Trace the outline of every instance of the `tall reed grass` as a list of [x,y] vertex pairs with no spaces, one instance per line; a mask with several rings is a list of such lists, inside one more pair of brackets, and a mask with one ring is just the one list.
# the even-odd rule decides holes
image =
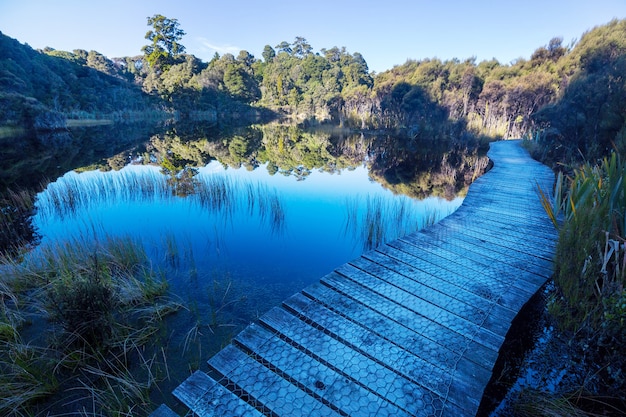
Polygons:
[[31,245],[36,236],[32,223],[32,218],[35,208],[35,202],[34,197],[31,192],[24,190],[18,191],[8,190],[0,195],[0,252],[7,252],[13,254],[20,252],[23,247]]
[[[45,409],[49,414],[81,411],[89,415],[119,415],[146,414],[150,408],[148,391],[154,384],[159,364],[154,358],[146,359],[146,348],[159,330],[159,321],[180,307],[166,297],[168,284],[158,271],[153,271],[141,243],[133,238],[83,237],[33,250],[20,261],[4,255],[0,263],[0,387],[0,415],[33,415]],[[44,336],[30,330],[31,326],[46,329]]]
[[391,200],[379,195],[365,195],[345,199],[346,217],[344,232],[354,235],[356,240],[362,244],[363,250],[369,250],[391,240],[422,229],[435,223],[450,213],[440,212],[434,209],[418,212],[411,198],[405,197],[397,197]]
[[558,304],[568,318],[565,323],[568,328],[579,330],[588,326],[596,331],[613,332],[612,337],[617,337],[626,344],[626,249],[626,167],[615,153],[597,165],[586,164],[574,171],[573,177],[567,178],[560,173],[556,182],[554,199],[551,203],[543,192],[544,206],[553,222],[560,230],[556,254],[556,272],[555,281],[562,296]]
[[93,207],[122,202],[142,201],[160,203],[166,203],[182,197],[210,212],[221,215],[225,221],[231,221],[236,213],[247,212],[251,215],[256,213],[262,220],[267,222],[273,232],[281,232],[285,221],[285,210],[278,192],[261,183],[232,180],[225,176],[217,175],[196,175],[185,189],[185,193],[180,193],[180,184],[170,181],[170,177],[162,174],[155,170],[123,170],[119,172],[70,174],[53,183],[49,184],[45,192],[39,194],[36,205],[39,216],[44,220],[51,218],[62,219]]

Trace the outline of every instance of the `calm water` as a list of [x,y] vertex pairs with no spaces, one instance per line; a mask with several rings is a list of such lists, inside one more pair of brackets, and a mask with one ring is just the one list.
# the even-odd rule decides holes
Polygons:
[[[450,201],[437,197],[418,200],[395,194],[369,179],[366,167],[360,166],[331,173],[314,171],[304,180],[284,175],[270,175],[264,165],[254,170],[224,168],[218,161],[199,169],[193,180],[207,187],[219,187],[226,196],[219,207],[211,203],[219,197],[208,195],[214,199],[203,202],[200,195],[174,196],[168,192],[165,176],[154,166],[130,165],[118,171],[69,172],[50,185],[38,197],[38,212],[33,221],[42,238],[41,245],[82,237],[125,236],[138,237],[147,249],[154,264],[165,271],[173,293],[185,300],[203,303],[198,294],[208,294],[215,282],[230,283],[234,291],[244,287],[248,302],[260,313],[373,246],[419,229],[426,223],[440,218],[454,211],[462,201],[460,197]],[[55,203],[55,197],[73,194],[73,206]],[[154,190],[133,189],[139,181],[159,184]],[[244,314],[239,320],[249,320]]]
[[[77,238],[99,239],[105,236],[131,237],[140,241],[147,250],[154,268],[162,271],[169,283],[171,295],[187,307],[168,319],[163,336],[169,363],[170,377],[155,395],[155,401],[175,405],[169,392],[189,374],[190,369],[206,366],[205,361],[227,343],[236,332],[286,298],[372,247],[414,231],[453,212],[463,201],[454,195],[475,174],[485,158],[474,155],[467,157],[451,151],[443,153],[424,148],[418,152],[419,144],[389,138],[335,137],[329,134],[317,135],[270,130],[213,140],[209,138],[186,139],[171,133],[152,136],[146,145],[108,158],[106,170],[81,168],[79,173],[71,170],[51,183],[37,197],[37,213],[33,220],[43,246]],[[430,191],[440,196],[426,197]]]

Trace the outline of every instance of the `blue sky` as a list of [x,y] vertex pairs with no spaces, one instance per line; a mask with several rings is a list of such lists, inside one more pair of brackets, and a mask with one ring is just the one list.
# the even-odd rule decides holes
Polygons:
[[478,61],[495,58],[502,63],[508,63],[518,58],[529,58],[535,49],[546,44],[555,36],[562,37],[566,45],[593,27],[609,22],[613,18],[626,18],[626,0],[530,0],[526,1],[488,0],[311,0],[229,0],[115,0],[101,1],[79,0],[0,0],[0,32],[35,48],[52,47],[59,50],[95,50],[109,57],[141,55],[141,47],[147,43],[144,37],[148,28],[146,18],[158,13],[178,20],[181,28],[187,33],[181,42],[189,52],[207,61],[217,52],[237,54],[243,48],[260,59],[264,45],[276,46],[282,41],[292,42],[297,35],[306,38],[316,52],[323,48],[345,47],[349,53],[361,52],[372,71],[382,72],[409,59],[438,58],[443,59],[476,57]]

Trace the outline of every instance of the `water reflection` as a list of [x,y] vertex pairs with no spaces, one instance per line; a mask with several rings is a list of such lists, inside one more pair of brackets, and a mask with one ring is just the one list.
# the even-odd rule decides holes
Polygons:
[[466,143],[444,143],[388,136],[367,136],[334,130],[309,132],[290,126],[270,125],[241,128],[227,132],[205,125],[175,125],[152,135],[143,143],[69,172],[51,184],[38,197],[35,224],[43,243],[104,231],[108,234],[139,236],[155,255],[155,261],[178,258],[172,254],[188,253],[187,262],[168,262],[177,269],[169,273],[182,295],[190,289],[185,276],[204,277],[223,274],[260,286],[277,283],[285,297],[366,250],[432,223],[457,208],[467,185],[486,168],[486,157]]

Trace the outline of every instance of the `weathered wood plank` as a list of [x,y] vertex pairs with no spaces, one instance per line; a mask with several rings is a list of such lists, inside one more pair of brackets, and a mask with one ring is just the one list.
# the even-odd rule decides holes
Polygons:
[[[456,238],[454,244],[445,239],[445,235],[439,234],[431,234],[427,232],[418,232],[397,240],[419,247],[420,249],[429,248],[435,248],[457,258],[463,257],[472,261],[480,271],[484,267],[493,267],[495,263],[510,268],[513,274],[520,279],[534,286],[541,286],[549,275],[546,274],[542,275],[538,272],[545,272],[545,270],[530,267],[520,259],[513,257],[494,256],[486,251],[475,251],[475,246],[460,239]],[[389,242],[401,250],[402,246],[394,245],[395,242]]]
[[439,278],[466,291],[515,311],[519,311],[531,293],[525,289],[512,287],[510,283],[502,282],[503,276],[494,272],[469,270],[449,262],[447,260],[427,252],[412,248],[407,245],[400,250],[391,246],[394,242],[380,247],[375,251],[366,253],[363,257],[387,265],[392,265],[396,262],[404,263],[416,269]]
[[[384,314],[372,306],[361,303],[329,287],[320,284],[316,284],[308,287],[303,291],[305,295],[318,302],[328,309],[350,319],[374,332],[378,335],[403,347],[408,351],[448,373],[456,373],[459,378],[455,379],[451,384],[459,383],[461,387],[467,381],[471,385],[474,380],[484,378],[485,374],[489,376],[491,371],[463,356],[464,351],[453,351],[447,346],[440,345],[438,340],[430,339],[424,335]],[[468,349],[472,349],[471,342]]]
[[261,417],[262,414],[233,393],[222,386],[205,373],[200,371],[196,371],[180,385],[174,390],[173,394],[183,403],[198,416],[207,417]]
[[181,417],[164,404],[162,404],[155,410],[151,413],[151,417]]
[[[477,407],[476,401],[477,393],[472,391],[472,385],[466,383],[463,390],[459,390],[456,384],[454,391],[450,389],[452,374],[435,366],[404,348],[380,336],[371,329],[366,328],[326,308],[322,305],[300,294],[296,294],[285,301],[284,305],[307,320],[313,325],[332,333],[333,337],[352,347],[364,355],[378,362],[409,380],[417,384],[459,406],[460,410]],[[490,377],[485,372],[481,377]],[[477,376],[473,375],[475,383]]]
[[[479,331],[481,335],[480,340],[492,342],[487,346],[497,351],[503,339],[504,334],[497,333],[492,330],[503,330],[498,327],[494,329],[487,328],[483,323],[489,311],[478,312],[474,310],[474,320],[439,306],[440,303],[430,302],[426,298],[436,298],[437,294],[431,297],[419,297],[398,286],[391,285],[385,281],[353,266],[347,264],[335,269],[338,273],[363,286],[395,302],[421,314],[459,333],[466,335],[476,335]],[[459,302],[457,307],[463,306]]]
[[260,319],[262,323],[280,333],[299,348],[307,351],[324,362],[353,379],[378,395],[382,395],[390,402],[414,416],[431,416],[440,414],[445,399],[416,384],[365,355],[326,334],[323,330],[317,329],[307,324],[280,308],[274,308]]
[[[524,222],[517,222],[510,220],[504,224],[500,219],[506,218],[506,216],[491,217],[479,209],[469,206],[466,210],[466,216],[457,216],[446,218],[441,222],[441,226],[447,226],[449,222],[455,223],[460,227],[472,229],[480,233],[486,233],[507,242],[518,242],[524,244],[525,253],[532,255],[537,255],[532,246],[537,245],[540,249],[544,246],[553,244],[556,233],[552,224],[546,225],[539,225],[528,221]],[[544,229],[544,233],[537,233],[536,230]],[[534,250],[528,253],[528,247]]]
[[[503,290],[513,287],[519,292],[533,294],[539,284],[545,282],[545,278],[541,277],[503,261],[498,260],[494,262],[485,257],[468,250],[459,254],[445,244],[437,245],[431,240],[426,239],[419,241],[425,235],[417,233],[388,243],[386,246],[379,248],[379,251],[393,256],[398,256],[396,251],[400,251],[410,255],[433,261],[440,264],[445,268],[454,272],[461,272],[465,275],[477,273],[481,275],[483,280],[493,287]],[[492,272],[491,276],[485,271]]]
[[473,220],[466,218],[462,220],[444,219],[440,227],[434,227],[433,234],[443,233],[444,229],[448,233],[456,232],[472,234],[483,237],[488,240],[494,242],[500,242],[505,245],[514,246],[516,250],[526,256],[543,258],[550,261],[552,260],[551,247],[551,243],[545,239],[535,238],[528,232],[522,232],[518,230],[519,226],[513,227],[509,230],[500,227],[496,228],[490,228],[489,225],[484,223],[479,220]]
[[468,358],[487,369],[491,369],[497,357],[497,351],[485,346],[484,341],[477,339],[474,334],[466,335],[458,333],[436,321],[417,312],[384,297],[357,284],[352,284],[342,276],[332,273],[322,278],[322,283],[326,284],[345,295],[384,313],[389,317],[420,334],[455,352],[464,353],[470,345],[474,354]]
[[[428,289],[434,293],[430,293],[430,298],[441,301],[441,307],[450,308],[452,312],[460,311],[468,320],[479,321],[485,312],[495,308],[503,317],[514,316],[516,312],[500,305],[477,295],[455,284],[401,262],[380,252],[376,251],[367,254],[363,257],[353,260],[348,264],[372,274],[391,283],[402,287],[418,295],[423,293],[425,297],[429,297]],[[457,301],[451,301],[449,305],[446,300],[448,297]],[[437,294],[442,294],[444,298],[439,298]],[[463,304],[469,306],[469,309],[463,307]]]
[[384,397],[376,395],[349,378],[320,362],[311,356],[282,340],[275,334],[257,325],[251,325],[235,338],[235,343],[245,346],[249,354],[257,356],[285,374],[289,378],[293,380],[336,410],[347,415],[353,415],[368,414],[380,416],[409,416],[409,414],[390,403]]
[[[479,254],[483,254],[486,258],[502,260],[510,262],[519,269],[523,269],[536,274],[542,277],[548,277],[552,275],[553,263],[542,258],[532,257],[522,254],[504,245],[493,243],[488,240],[459,233],[431,233],[427,230],[419,232],[430,238],[439,240],[457,248],[470,251]],[[411,242],[411,239],[400,239]],[[415,235],[419,236],[419,234],[412,234],[412,238]],[[454,252],[458,253],[458,250]]]
[[469,217],[465,217],[463,221],[447,218],[442,220],[441,227],[449,228],[451,232],[456,232],[472,234],[476,236],[482,236],[491,241],[514,246],[516,250],[529,256],[540,257],[548,260],[552,260],[551,244],[554,244],[547,239],[538,238],[534,238],[531,230],[520,230],[519,224],[511,224],[506,228],[502,226],[490,226],[490,223],[481,221],[480,218]]
[[407,266],[401,264],[394,270],[365,258],[359,258],[337,269],[337,273],[350,268],[356,268],[383,280],[391,285],[404,290],[413,295],[436,305],[463,319],[471,322],[478,326],[482,326],[496,334],[505,334],[509,326],[504,327],[502,323],[512,321],[516,314],[513,310],[507,309],[492,301],[485,299],[466,291],[456,291],[456,287],[449,292],[443,292],[440,287],[446,287],[441,280],[434,280],[432,276],[424,277],[425,274],[416,274]]
[[[216,371],[220,373],[231,383],[235,385],[234,391],[239,391],[239,396],[245,396],[248,402],[253,402],[256,407],[278,415],[297,416],[309,416],[314,415],[319,416],[338,417],[340,414],[288,381],[231,344],[219,352],[209,360],[209,365]],[[235,362],[237,366],[232,366]]]

